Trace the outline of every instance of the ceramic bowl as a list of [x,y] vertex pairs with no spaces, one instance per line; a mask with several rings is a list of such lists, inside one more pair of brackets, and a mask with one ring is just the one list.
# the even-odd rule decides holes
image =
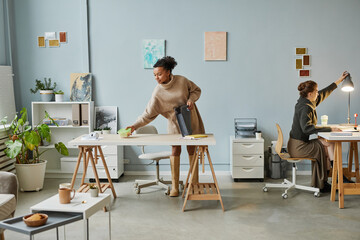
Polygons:
[[47,221],[48,219],[48,215],[41,213],[35,213],[40,215],[41,219],[37,220],[33,220],[29,219],[30,217],[34,215],[34,214],[27,215],[23,217],[23,220],[27,226],[32,227],[36,227],[44,225]]

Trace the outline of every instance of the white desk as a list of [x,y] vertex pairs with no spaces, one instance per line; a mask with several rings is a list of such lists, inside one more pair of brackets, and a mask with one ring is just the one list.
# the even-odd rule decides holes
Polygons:
[[[84,182],[86,171],[89,161],[91,161],[95,177],[95,179],[100,190],[102,192],[108,188],[111,188],[114,197],[116,198],[116,194],[110,176],[108,172],[106,162],[101,147],[105,145],[118,145],[127,146],[146,145],[185,146],[196,146],[196,151],[195,158],[200,159],[204,163],[205,154],[207,154],[215,185],[206,185],[212,189],[211,199],[203,197],[204,196],[193,198],[194,190],[190,194],[189,192],[198,186],[192,186],[192,178],[194,174],[191,174],[192,169],[196,170],[191,165],[186,182],[184,193],[187,188],[188,190],[184,204],[183,211],[184,211],[187,200],[220,200],[223,210],[224,209],[220,193],[214,171],[209,154],[207,146],[217,144],[213,134],[207,134],[209,137],[192,140],[183,139],[180,134],[137,134],[126,138],[122,138],[116,134],[107,134],[101,136],[100,140],[83,140],[81,136],[69,142],[68,144],[78,146],[80,150],[77,163],[72,180],[71,187],[74,186],[76,175],[82,158],[84,162],[84,170],[81,184],[82,188],[77,191],[87,190],[88,188]],[[110,184],[101,186],[97,175],[96,162],[99,156],[103,163],[109,183]],[[210,191],[200,191],[197,195],[208,193]],[[199,161],[194,161],[194,167],[198,162]]]
[[49,211],[56,212],[80,213],[83,215],[84,227],[84,239],[87,240],[89,239],[88,219],[94,214],[105,207],[108,207],[109,225],[109,239],[111,239],[111,217],[110,213],[111,201],[111,194],[101,194],[97,197],[90,197],[90,193],[76,193],[75,197],[71,201],[69,204],[60,204],[58,194],[55,195],[35,205],[30,208],[31,212]]
[[189,145],[193,146],[204,145],[216,145],[216,141],[213,134],[206,134],[209,136],[205,138],[201,138],[197,140],[189,140],[183,139],[180,134],[140,134],[132,135],[126,138],[122,138],[117,134],[105,134],[100,136],[100,140],[82,140],[81,136],[73,140],[68,143],[69,145],[80,146],[84,146],[101,145],[99,146],[108,145],[120,145],[124,146],[145,145],[160,145],[169,146],[184,145],[188,146]]
[[[358,146],[358,142],[360,142],[360,132],[352,132],[352,136],[335,136],[328,132],[322,132],[317,135],[327,140],[326,141],[335,143],[335,150],[332,177],[332,184],[330,200],[335,202],[336,189],[338,189],[339,208],[344,208],[344,195],[360,195],[360,186],[359,165]],[[342,158],[342,142],[350,142],[350,152],[349,157],[348,168],[345,175],[349,175],[351,177],[356,176],[356,183],[343,183],[343,175],[344,173],[342,165],[343,161]],[[355,162],[355,172],[356,173],[352,174],[352,160],[354,156]]]

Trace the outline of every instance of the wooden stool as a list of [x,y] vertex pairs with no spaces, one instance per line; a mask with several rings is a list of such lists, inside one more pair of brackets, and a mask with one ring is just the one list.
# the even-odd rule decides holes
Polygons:
[[[186,194],[184,204],[182,210],[184,213],[187,201],[188,200],[219,200],[221,204],[223,212],[224,208],[219,188],[215,174],[210,156],[208,149],[208,146],[196,146],[196,152],[194,155],[193,163],[190,167],[187,177],[184,190],[182,195],[183,199],[186,191]],[[195,173],[196,168],[196,164],[198,164],[199,158],[202,164],[202,171],[204,174],[205,170],[204,165],[205,153],[207,154],[207,158],[210,166],[214,182],[215,183],[197,183],[193,184],[193,177]],[[190,182],[189,180],[190,177]]]
[[[88,164],[90,159],[91,163],[97,185],[100,193],[102,193],[108,188],[110,188],[115,199],[117,197],[116,194],[107,166],[101,147],[102,146],[79,146],[79,153],[77,162],[71,183],[71,188],[73,188],[78,170],[82,159],[83,159],[83,165],[84,169],[81,182],[80,187],[77,191],[78,192],[87,192],[89,188],[89,184],[85,183],[84,182],[87,171]],[[109,182],[110,183],[104,184],[100,184],[100,182],[97,171],[96,166],[98,159],[99,155],[101,159]]]

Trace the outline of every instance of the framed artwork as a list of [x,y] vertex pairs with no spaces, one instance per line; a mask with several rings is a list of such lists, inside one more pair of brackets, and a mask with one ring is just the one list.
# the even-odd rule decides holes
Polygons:
[[310,55],[303,55],[303,65],[306,66],[310,66]]
[[205,41],[204,46],[205,44],[204,55],[204,59],[207,61],[214,61],[219,60],[226,61],[227,59],[227,32],[205,32],[205,38],[204,36]]
[[296,55],[302,55],[307,54],[307,48],[296,48]]
[[302,77],[310,77],[310,70],[300,70],[299,72],[299,76]]
[[143,64],[145,69],[152,68],[153,68],[154,63],[155,64],[157,60],[165,56],[165,40],[162,40],[151,39],[147,40],[143,40],[142,50],[143,54]]
[[296,69],[302,69],[303,68],[303,64],[302,59],[296,59]]
[[110,127],[111,129],[111,134],[116,134],[117,132],[117,106],[98,106],[100,107],[95,107],[95,128],[99,128],[103,129],[105,127]]
[[41,36],[39,36],[38,39],[38,47],[45,47],[45,37]]
[[60,43],[67,43],[67,32],[59,32]]
[[71,73],[70,78],[70,101],[91,101],[92,97],[92,78],[91,73]]
[[49,40],[49,47],[59,47],[60,46],[59,41],[60,40]]

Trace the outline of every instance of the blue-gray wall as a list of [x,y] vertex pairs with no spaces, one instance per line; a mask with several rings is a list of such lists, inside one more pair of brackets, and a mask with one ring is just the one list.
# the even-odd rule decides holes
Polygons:
[[[76,0],[14,0],[11,12],[13,37],[12,46],[17,108],[30,107],[30,102],[40,98],[28,92],[36,78],[52,77],[69,97],[69,75],[73,72],[86,72],[88,67],[94,76],[93,99],[96,105],[119,107],[119,127],[130,125],[143,111],[156,83],[151,70],[142,68],[142,39],[166,39],[166,55],[174,56],[179,63],[173,73],[184,75],[201,87],[202,95],[198,103],[207,131],[215,134],[217,143],[210,151],[217,170],[229,170],[229,136],[234,134],[233,121],[235,117],[257,117],[258,127],[262,131],[268,146],[270,141],[276,139],[275,122],[282,126],[286,139],[291,126],[294,105],[298,97],[297,85],[308,78],[299,78],[295,69],[295,47],[307,47],[311,56],[311,79],[317,81],[321,89],[336,80],[345,69],[352,74],[356,88],[352,95],[352,114],[360,111],[358,80],[360,76],[360,31],[360,0],[334,0],[271,0],[186,0],[180,1],[150,0]],[[228,31],[228,60],[211,62],[204,61],[204,31]],[[329,99],[318,108],[318,115],[328,114],[330,123],[346,122],[347,114],[347,95],[337,89]],[[67,31],[69,40],[59,48],[37,48],[37,37],[47,31]],[[126,157],[130,159],[132,164],[126,166],[126,170],[141,170],[135,155],[139,151],[135,148],[126,148]],[[160,117],[153,122],[162,133],[166,133],[166,121]]]

